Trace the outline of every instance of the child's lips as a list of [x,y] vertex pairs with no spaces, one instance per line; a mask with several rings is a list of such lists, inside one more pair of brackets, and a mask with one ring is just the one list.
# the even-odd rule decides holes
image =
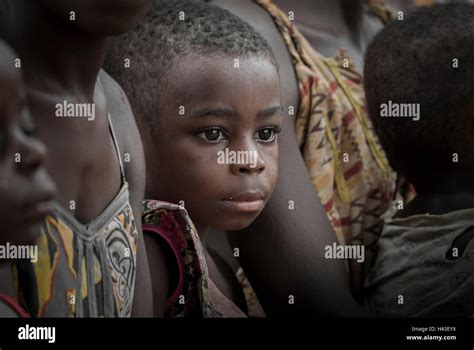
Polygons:
[[49,200],[47,201],[39,202],[35,207],[36,214],[39,216],[45,217],[52,214],[54,209],[54,202],[53,200]]
[[245,192],[230,197],[225,199],[221,201],[223,205],[227,208],[235,211],[246,212],[257,212],[262,210],[265,204],[264,195],[262,192]]
[[54,210],[55,205],[54,196],[55,192],[52,190],[45,191],[36,195],[32,195],[30,198],[30,201],[26,208],[26,217],[33,221],[41,221],[47,216],[52,214]]
[[43,201],[38,201],[34,203],[32,203],[26,211],[25,216],[29,221],[41,221],[47,216],[52,214],[54,209],[54,201],[52,200],[45,200]]

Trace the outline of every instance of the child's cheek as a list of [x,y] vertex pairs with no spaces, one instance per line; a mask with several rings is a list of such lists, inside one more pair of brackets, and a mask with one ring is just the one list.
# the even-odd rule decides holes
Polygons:
[[225,171],[226,164],[218,164],[218,153],[221,148],[217,145],[210,145],[204,144],[203,146],[200,142],[197,144],[183,144],[178,154],[176,154],[176,162],[178,162],[181,172],[185,172],[185,177],[191,181],[197,183],[214,179],[218,179]]
[[279,155],[279,148],[276,142],[272,147],[269,148],[265,154],[265,170],[268,181],[273,190],[276,184],[278,176],[278,169],[279,165],[278,161]]
[[273,168],[278,166],[279,150],[278,144],[276,142],[271,145],[261,150],[261,154],[264,158],[266,166]]

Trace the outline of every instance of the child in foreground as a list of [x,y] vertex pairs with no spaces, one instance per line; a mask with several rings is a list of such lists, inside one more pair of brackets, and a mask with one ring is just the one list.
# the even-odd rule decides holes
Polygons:
[[[229,12],[218,7],[191,1],[158,1],[142,23],[134,30],[114,42],[106,60],[106,69],[123,87],[129,98],[136,117],[144,144],[147,167],[146,198],[165,200],[175,205],[147,199],[144,204],[143,226],[154,286],[155,315],[161,315],[165,298],[165,316],[189,316],[193,315],[238,317],[263,315],[245,277],[239,281],[217,253],[205,248],[206,235],[210,228],[221,230],[239,230],[246,227],[256,219],[270,197],[275,186],[278,172],[278,148],[277,137],[282,123],[278,69],[273,53],[264,39],[250,26]],[[155,246],[162,247],[170,276],[158,276],[154,271],[154,263],[159,264],[162,260],[153,258]],[[169,282],[167,288],[163,289],[163,280]]]

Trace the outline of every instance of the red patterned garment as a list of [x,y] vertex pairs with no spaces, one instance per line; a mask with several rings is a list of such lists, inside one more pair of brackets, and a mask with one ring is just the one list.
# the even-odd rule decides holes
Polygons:
[[240,282],[247,306],[246,313],[242,311],[226,297],[222,293],[209,277],[207,264],[201,242],[196,229],[184,208],[175,204],[154,200],[144,200],[143,205],[143,232],[160,239],[172,252],[174,260],[177,266],[177,281],[176,286],[171,292],[165,306],[165,317],[264,317],[265,315],[256,296],[254,291],[242,269],[237,272],[236,279]]
[[178,268],[178,279],[177,286],[165,304],[165,317],[186,317],[194,315],[205,317],[219,317],[209,301],[208,288],[208,271],[205,261],[203,249],[196,230],[186,211],[183,207],[169,203],[153,200],[144,200],[143,205],[142,228],[144,233],[155,235],[163,239],[173,252]]

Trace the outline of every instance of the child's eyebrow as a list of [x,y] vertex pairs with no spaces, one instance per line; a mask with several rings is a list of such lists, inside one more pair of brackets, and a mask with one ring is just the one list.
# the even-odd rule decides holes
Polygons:
[[[196,117],[213,116],[223,118],[235,117],[239,114],[235,111],[224,107],[217,107],[213,108],[206,107],[192,112],[192,117]],[[257,116],[259,118],[263,118],[270,117],[276,115],[281,114],[282,110],[282,106],[273,106],[259,112]]]
[[282,106],[273,106],[261,111],[261,112],[258,113],[258,117],[261,118],[271,117],[272,116],[281,114],[283,109]]
[[230,109],[222,107],[217,107],[213,108],[203,108],[192,112],[190,116],[195,117],[214,116],[224,118],[233,117],[237,115],[238,114],[234,111]]

